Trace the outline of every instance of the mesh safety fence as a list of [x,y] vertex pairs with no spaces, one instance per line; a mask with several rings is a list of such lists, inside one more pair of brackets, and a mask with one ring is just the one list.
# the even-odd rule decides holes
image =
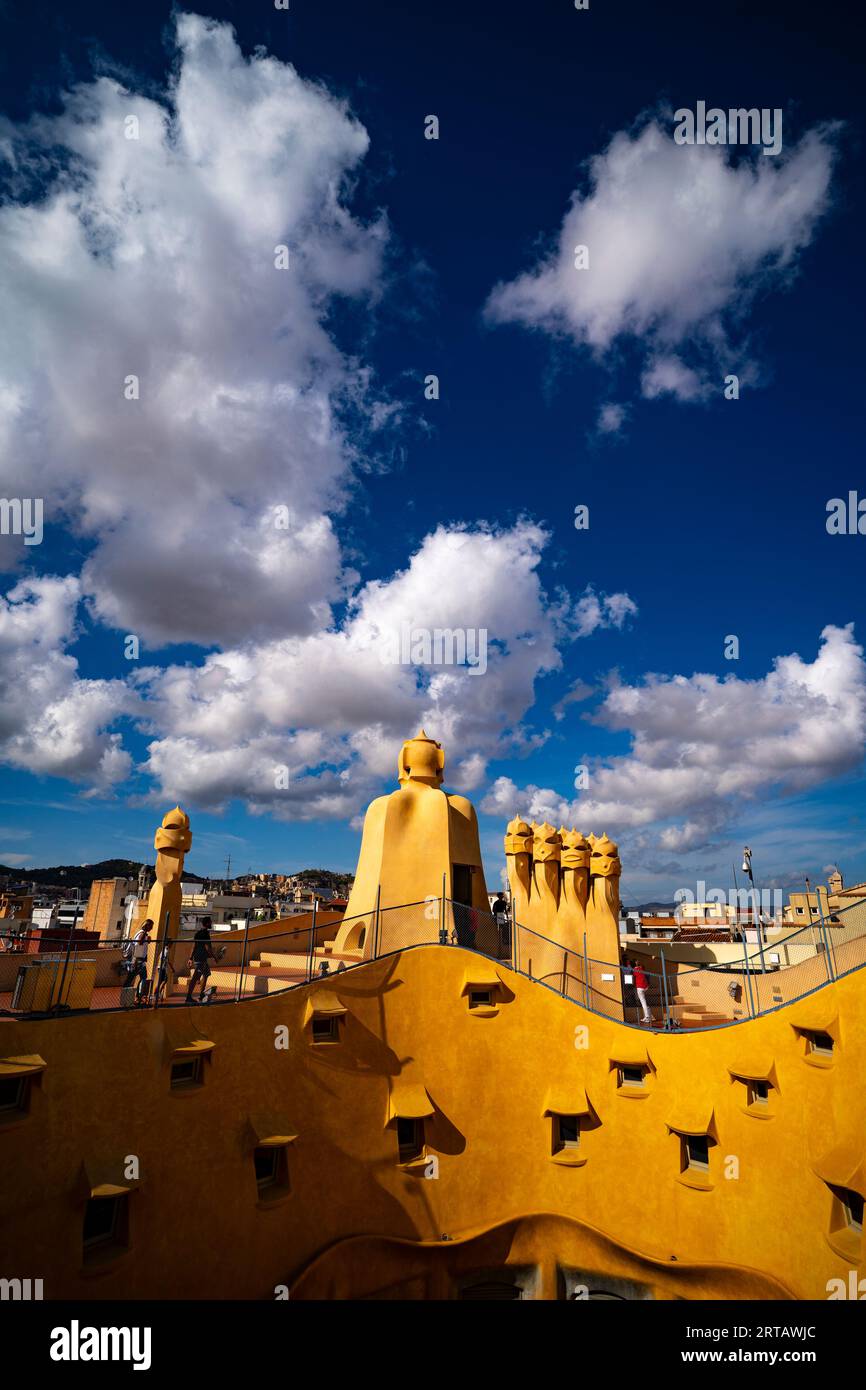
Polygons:
[[861,899],[825,918],[823,924],[830,964],[834,976],[843,975],[866,963],[866,899]]
[[80,930],[23,934],[0,941],[0,1015],[25,1017],[59,1016],[87,1010],[136,1009],[247,1001],[269,996],[414,946],[441,945],[471,950],[502,963],[597,1014],[643,1027],[678,1031],[726,1026],[780,1007],[866,964],[866,900],[857,900],[802,927],[764,929],[761,941],[733,942],[725,960],[696,965],[676,959],[676,947],[647,942],[639,952],[627,946],[619,961],[602,961],[551,940],[509,918],[433,895],[412,904],[381,907],[347,918],[336,912],[248,924],[224,931],[214,928],[205,947],[190,929],[171,939],[155,934],[145,943],[97,940]]
[[476,951],[495,960],[509,960],[511,952],[511,936],[510,923],[507,914],[495,915],[477,908],[446,900],[446,908],[443,926],[448,943]]
[[442,900],[431,896],[427,899],[405,905],[382,908],[374,916],[374,956],[388,955],[404,948],[438,943],[442,913]]

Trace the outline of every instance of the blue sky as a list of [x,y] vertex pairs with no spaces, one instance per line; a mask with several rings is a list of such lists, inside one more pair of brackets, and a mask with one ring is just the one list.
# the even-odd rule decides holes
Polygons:
[[[394,784],[397,747],[419,721],[447,747],[447,782],[477,804],[490,886],[498,884],[504,824],[515,811],[608,833],[622,845],[625,899],[666,896],[701,879],[723,887],[746,839],[760,879],[790,887],[838,862],[849,882],[866,878],[861,804],[866,688],[862,658],[864,537],[827,534],[827,500],[866,490],[855,434],[862,399],[861,110],[850,18],[842,5],[751,4],[685,15],[675,5],[443,4],[431,11],[293,2],[290,9],[210,4],[197,21],[160,4],[3,7],[0,246],[5,314],[0,344],[3,495],[44,498],[45,538],[37,547],[3,536],[5,705],[0,802],[0,863],[39,864],[149,855],[156,816],[179,796],[193,818],[193,868],[240,868],[355,867],[363,807]],[[697,104],[783,110],[784,149],[674,146],[672,112]],[[403,623],[487,631],[488,671],[388,668],[375,644]],[[565,255],[578,238],[590,241],[590,270],[577,272]],[[280,534],[268,518],[284,502],[293,515]],[[140,376],[140,400],[123,400],[126,374]],[[288,272],[272,267],[277,243],[290,248]],[[728,372],[741,376],[739,400],[722,394]],[[439,376],[439,400],[424,400],[424,378]],[[120,134],[130,113],[141,122],[138,141]],[[574,529],[576,505],[589,506],[589,529]],[[423,138],[428,114],[439,117],[439,140]],[[127,634],[140,637],[137,662],[123,654]],[[275,788],[272,769],[285,763],[289,788]],[[575,766],[588,767],[588,788],[573,788]]]

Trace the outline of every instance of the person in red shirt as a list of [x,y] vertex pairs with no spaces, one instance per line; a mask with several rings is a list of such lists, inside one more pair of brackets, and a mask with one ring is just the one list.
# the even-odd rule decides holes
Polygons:
[[648,1007],[646,994],[648,987],[648,980],[641,964],[637,963],[633,966],[634,986],[642,1011],[642,1023],[652,1023],[652,1016]]

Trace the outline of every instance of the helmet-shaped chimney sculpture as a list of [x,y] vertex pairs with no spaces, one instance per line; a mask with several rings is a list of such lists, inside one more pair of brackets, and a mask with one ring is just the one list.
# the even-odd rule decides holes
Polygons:
[[398,760],[398,778],[401,784],[411,781],[420,782],[430,786],[438,787],[442,785],[445,759],[441,744],[429,738],[422,727],[417,736],[403,743]]
[[[356,875],[343,922],[333,943],[333,953],[369,958],[405,943],[406,913],[389,915],[386,909],[411,904],[418,915],[418,940],[436,941],[440,926],[438,916],[431,915],[424,900],[446,897],[446,906],[441,927],[448,939],[470,945],[472,909],[476,910],[475,929],[483,934],[478,949],[485,949],[483,935],[489,921],[494,934],[491,953],[496,954],[496,934],[490,917],[475,810],[466,798],[442,791],[446,755],[441,745],[422,730],[403,744],[398,757],[399,789],[373,801],[367,810]],[[402,936],[390,943],[390,924],[399,914]]]

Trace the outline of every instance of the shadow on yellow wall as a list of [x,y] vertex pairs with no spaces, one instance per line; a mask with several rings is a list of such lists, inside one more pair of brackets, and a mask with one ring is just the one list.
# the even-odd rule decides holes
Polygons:
[[[0,1124],[2,1276],[43,1276],[46,1298],[271,1298],[281,1285],[298,1296],[409,1294],[456,1297],[473,1272],[519,1265],[532,1297],[554,1297],[561,1281],[583,1271],[598,1282],[625,1280],[634,1297],[825,1297],[829,1281],[861,1266],[862,1237],[846,1217],[845,1194],[865,1195],[866,974],[861,970],[768,1016],[712,1032],[672,1035],[642,1032],[594,1015],[498,963],[485,962],[457,947],[425,946],[278,995],[238,1004],[0,1023],[0,1069],[26,1078],[27,1106]],[[112,1242],[82,1248],[89,1201],[116,1201],[124,1216]],[[280,1152],[271,1180],[260,1183],[269,1147]]]

